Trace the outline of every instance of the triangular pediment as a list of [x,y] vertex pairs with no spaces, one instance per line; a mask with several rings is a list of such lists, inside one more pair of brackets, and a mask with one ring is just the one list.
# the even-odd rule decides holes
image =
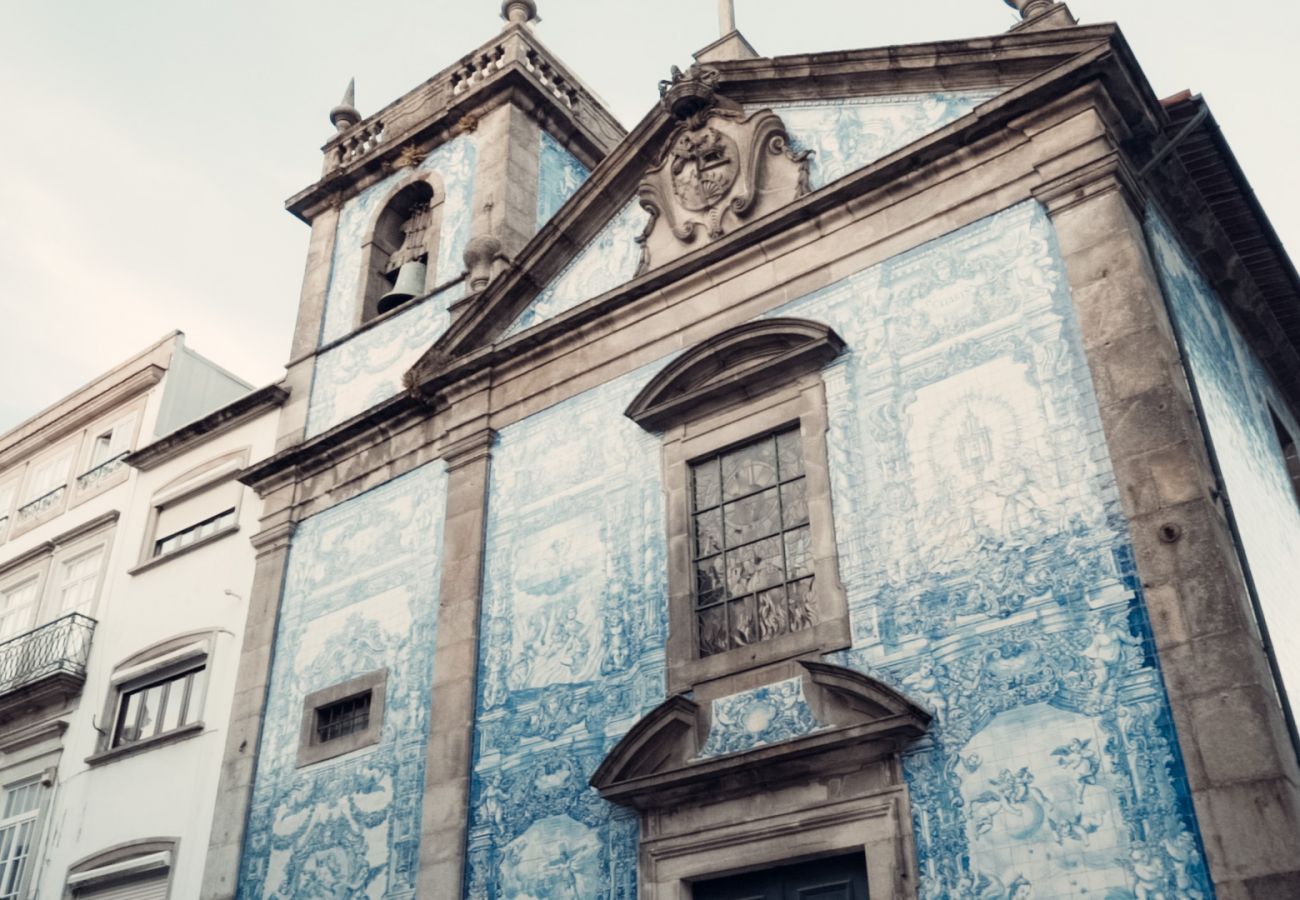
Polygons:
[[[980,112],[996,98],[1000,107],[1010,105],[1004,98],[1039,89],[1044,78],[1072,77],[1071,60],[1081,69],[1113,49],[1118,34],[1113,26],[1077,26],[1046,31],[1020,31],[988,38],[834,53],[723,61],[705,67],[713,97],[706,109],[675,113],[668,101],[676,81],[666,81],[665,97],[603,162],[482,293],[466,302],[466,310],[409,374],[409,383],[428,385],[455,360],[497,343],[544,340],[547,322],[574,324],[601,313],[611,298],[639,296],[694,270],[715,242],[751,232],[811,191],[814,198],[837,191],[861,169],[908,155],[914,146],[931,155],[939,138],[962,145],[962,129],[986,131]],[[754,168],[749,155],[757,146],[762,166],[784,166],[761,205],[750,207]],[[668,223],[663,205],[671,195],[679,213]],[[680,216],[682,195],[694,207],[693,216]],[[667,230],[676,227],[681,248],[672,248]],[[726,200],[719,207],[709,205],[715,193]],[[673,166],[688,170],[674,181]],[[698,77],[696,71],[676,74],[677,78]]]

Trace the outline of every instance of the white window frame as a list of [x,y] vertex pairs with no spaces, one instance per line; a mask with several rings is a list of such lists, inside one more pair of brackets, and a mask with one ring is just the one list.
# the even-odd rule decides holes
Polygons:
[[[131,451],[135,441],[139,411],[133,409],[111,420],[106,420],[112,424],[100,423],[88,430],[83,461],[78,474],[83,475],[114,459]],[[107,438],[102,458],[97,458],[97,450],[102,438]]]
[[[69,484],[75,453],[75,446],[71,442],[62,447],[31,463],[28,472],[21,498],[20,506],[25,506]],[[48,477],[41,477],[48,472]]]
[[[100,720],[107,723],[105,732],[99,740],[98,750],[85,761],[91,765],[165,744],[202,732],[205,727],[204,720],[212,667],[215,632],[205,631],[170,638],[143,650],[118,664],[111,675],[111,687],[105,698]],[[191,684],[186,709],[186,721],[173,728],[126,743],[117,743],[123,704],[131,694],[165,682],[177,681],[189,672],[202,672]]]
[[[42,572],[25,569],[22,573],[0,586],[0,642],[6,641],[26,633],[36,627],[41,605],[42,587]],[[14,631],[9,631],[7,623],[16,610],[27,610],[26,623]],[[10,606],[10,597],[27,588],[31,588],[31,597],[19,607],[14,608]]]
[[[20,790],[31,790],[34,801],[30,808],[12,816],[0,818],[0,873],[0,900],[17,900],[25,896],[25,887],[29,879],[30,869],[28,862],[32,857],[33,848],[39,837],[39,822],[43,801],[44,788],[39,779],[29,779],[5,786],[0,797],[0,817],[4,812],[4,807],[13,793]],[[6,841],[5,835],[12,830],[16,831],[27,825],[26,851],[19,864],[20,868],[15,881],[11,882],[14,861],[10,854],[14,844]]]
[[[57,599],[52,618],[56,618],[75,612],[94,618],[104,579],[109,547],[107,539],[72,548],[56,560],[57,572],[57,586],[54,592]],[[89,600],[84,603],[84,608],[76,609],[69,608],[67,601],[68,588],[73,585],[81,586],[90,583]],[[94,571],[71,580],[68,576],[70,567],[93,555],[99,556]]]

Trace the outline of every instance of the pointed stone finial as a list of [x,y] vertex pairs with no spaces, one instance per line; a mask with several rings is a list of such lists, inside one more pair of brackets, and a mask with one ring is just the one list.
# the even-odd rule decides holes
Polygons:
[[362,118],[355,106],[355,79],[350,79],[340,104],[332,109],[329,115],[330,121],[340,133],[345,131],[360,122]]
[[720,37],[725,37],[737,30],[736,23],[734,0],[718,0]]
[[503,0],[501,15],[509,25],[523,25],[537,20],[537,6],[535,0]]
[[1028,19],[1047,11],[1056,5],[1055,0],[1004,0],[1008,5],[1018,10],[1022,19]]

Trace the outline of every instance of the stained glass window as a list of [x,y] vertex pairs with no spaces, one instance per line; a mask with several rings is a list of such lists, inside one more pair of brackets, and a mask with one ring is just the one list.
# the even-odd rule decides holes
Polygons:
[[813,607],[813,572],[806,486],[799,430],[797,426],[691,464],[693,551],[699,655],[708,656],[810,627],[816,622]]

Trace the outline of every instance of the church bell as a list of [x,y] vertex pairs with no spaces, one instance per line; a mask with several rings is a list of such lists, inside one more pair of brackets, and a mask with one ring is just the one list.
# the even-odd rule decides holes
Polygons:
[[423,293],[426,275],[426,264],[418,259],[403,263],[399,268],[394,286],[378,300],[377,313],[382,314]]

